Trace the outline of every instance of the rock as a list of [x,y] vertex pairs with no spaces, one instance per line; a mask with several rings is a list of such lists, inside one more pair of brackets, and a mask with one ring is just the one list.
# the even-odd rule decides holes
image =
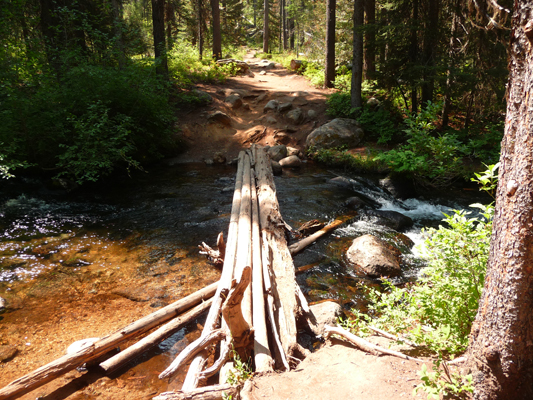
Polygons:
[[206,165],[210,166],[214,165],[214,163],[213,159],[205,159],[204,162]]
[[300,108],[296,108],[296,109],[289,111],[286,116],[293,124],[297,125],[299,124],[303,121],[304,117],[302,110]]
[[4,298],[0,297],[0,314],[4,312],[5,312],[5,311],[7,307],[7,302]]
[[259,102],[263,101],[267,96],[267,93],[262,93],[257,97],[256,101]]
[[413,225],[413,220],[409,217],[395,211],[381,210],[368,210],[365,215],[373,217],[376,223],[380,225],[386,226],[397,231],[412,227]]
[[265,120],[266,123],[272,125],[277,123],[276,117],[275,119],[273,116],[267,116],[267,118]]
[[287,157],[280,160],[279,163],[283,168],[297,168],[301,167],[301,160],[296,155],[292,155],[292,156]]
[[299,156],[300,151],[296,148],[291,147],[287,147],[287,156],[290,156],[295,155]]
[[18,350],[15,346],[11,345],[0,345],[0,362],[6,362],[12,359],[17,354]]
[[217,60],[217,64],[222,65],[234,64],[234,67],[236,71],[241,73],[245,73],[249,70],[249,65],[245,62],[241,60],[234,59],[228,58],[230,59],[223,59]]
[[386,190],[390,193],[395,197],[400,199],[404,199],[416,197],[417,195],[416,189],[414,185],[413,180],[408,178],[404,176],[395,174],[396,175],[390,175],[383,179],[379,180],[379,186]]
[[266,71],[264,70],[262,71],[261,71],[257,74],[262,75],[266,75]]
[[270,156],[271,160],[278,161],[278,162],[282,159],[286,157],[287,157],[287,149],[285,145],[276,145],[278,146],[273,146],[268,149],[268,155]]
[[269,111],[276,111],[278,110],[279,102],[276,100],[270,100],[264,107],[263,112],[266,113]]
[[363,139],[364,133],[359,123],[353,119],[343,118],[337,118],[316,129],[308,135],[306,142],[307,147],[314,147],[320,149],[333,148],[343,146],[347,146],[350,148],[356,147],[361,141]]
[[309,109],[311,110],[308,110],[307,114],[308,118],[312,120],[316,118],[317,116],[317,112],[315,110]]
[[290,102],[285,102],[279,105],[279,110],[280,112],[284,112],[289,111],[292,107],[292,103]]
[[220,152],[216,152],[213,157],[213,162],[216,164],[225,164],[226,162],[226,158],[224,154]]
[[229,127],[231,126],[232,122],[230,117],[226,114],[220,111],[215,111],[214,113],[208,116],[208,122],[217,122]]
[[372,97],[368,99],[367,104],[368,106],[372,108],[376,108],[380,105],[380,101],[377,99],[373,97]]
[[365,235],[354,239],[346,254],[347,259],[349,263],[360,268],[366,274],[371,277],[375,277],[386,276],[391,277],[398,276],[401,272],[399,260],[399,252],[384,241],[372,235]]
[[273,173],[273,175],[277,176],[282,175],[282,168],[278,161],[272,160],[271,161],[271,165]]
[[347,199],[343,204],[343,206],[353,210],[357,210],[367,205],[361,198],[355,196]]
[[309,325],[314,334],[318,336],[324,334],[324,325],[336,326],[337,322],[337,319],[343,315],[342,307],[338,304],[332,301],[328,301],[309,306],[310,307],[311,314],[309,319],[311,323]]
[[299,71],[303,66],[303,62],[300,60],[293,59],[292,61],[291,59],[290,66],[291,70],[295,71]]
[[198,89],[193,89],[192,92],[201,102],[201,103],[205,105],[211,103],[213,100],[212,96],[206,92]]
[[250,103],[243,103],[242,106],[242,108],[246,110],[250,110],[251,108],[249,104]]
[[236,94],[233,94],[229,96],[223,101],[228,104],[229,104],[232,109],[237,109],[241,107],[243,103],[243,102],[240,96]]

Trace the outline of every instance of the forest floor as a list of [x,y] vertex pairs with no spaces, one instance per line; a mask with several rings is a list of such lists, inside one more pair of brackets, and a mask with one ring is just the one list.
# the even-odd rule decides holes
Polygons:
[[[304,150],[305,139],[312,129],[327,121],[325,99],[330,90],[313,88],[305,78],[278,65],[269,69],[255,65],[261,62],[249,54],[246,61],[252,65],[251,74],[232,78],[219,85],[199,85],[198,88],[210,94],[214,100],[201,110],[180,112],[179,119],[182,134],[188,144],[188,151],[167,163],[190,162],[210,159],[218,152],[222,152],[230,161],[255,138],[262,145],[281,143]],[[45,281],[37,290],[33,289],[23,300],[9,299],[13,311],[0,316],[0,345],[15,345],[19,352],[12,360],[0,363],[0,387],[61,356],[69,344],[84,337],[104,336],[153,311],[148,302],[139,303],[111,294],[111,287],[127,272],[116,272],[112,275],[99,274],[97,281],[91,272],[84,278],[64,278],[58,290],[63,292],[49,301],[44,300],[55,281]],[[413,394],[413,388],[420,383],[418,373],[422,364],[389,356],[377,356],[366,354],[343,342],[334,340],[315,351],[299,364],[294,371],[254,377],[251,396],[256,399],[370,399],[425,398],[424,393]],[[159,392],[179,389],[179,381],[160,383],[155,372],[145,365],[142,370],[133,368],[109,377],[97,372],[74,371],[22,397],[24,399],[101,399],[105,400],[128,399],[150,399]],[[303,121],[295,125],[284,115],[277,113],[264,113],[264,107],[270,99],[302,109]],[[106,262],[116,262],[125,271],[133,266],[140,255],[133,252],[125,259],[119,251],[109,247],[106,251]],[[234,90],[241,90],[247,104],[234,110],[224,100]],[[206,122],[208,116],[216,110],[224,112],[233,119],[231,126]],[[166,283],[148,279],[144,282],[134,282],[150,290],[165,287]],[[192,292],[193,288],[184,288],[182,293],[173,293],[169,301]],[[388,341],[373,336],[372,341],[387,347]],[[204,276],[205,285],[216,280],[216,276]],[[87,294],[94,285],[98,285],[98,295]],[[170,286],[173,274],[165,278]],[[179,275],[187,271],[172,271]]]

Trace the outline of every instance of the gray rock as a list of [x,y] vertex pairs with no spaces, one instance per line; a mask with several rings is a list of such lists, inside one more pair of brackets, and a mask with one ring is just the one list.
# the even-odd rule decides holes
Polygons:
[[232,122],[230,117],[226,114],[220,111],[215,111],[214,113],[208,116],[208,122],[217,122],[229,127],[231,126]]
[[279,110],[280,112],[284,112],[289,111],[292,107],[292,103],[290,102],[285,102],[279,105]]
[[272,125],[277,123],[276,117],[275,119],[273,116],[268,116],[265,120],[266,123]]
[[0,345],[0,362],[6,362],[10,360],[17,354],[18,350],[15,346],[11,345]]
[[377,99],[373,97],[372,97],[368,99],[367,104],[369,107],[374,108],[378,107],[380,105],[380,101]]
[[365,214],[365,216],[370,216],[374,223],[388,227],[397,231],[399,231],[413,226],[413,220],[409,217],[395,211],[385,210],[368,210]]
[[220,152],[216,152],[213,157],[213,162],[216,164],[225,164],[226,162],[226,158],[224,154]]
[[273,173],[273,175],[277,176],[282,175],[282,168],[278,161],[272,160],[271,161],[271,165]]
[[277,143],[284,144],[286,145],[287,144],[290,142],[291,138],[289,135],[283,132],[277,132],[274,136],[275,139]]
[[364,133],[359,123],[353,119],[341,118],[337,118],[316,129],[308,135],[306,142],[307,147],[314,147],[319,149],[332,148],[343,146],[347,146],[350,148],[356,147],[361,141],[363,139]]
[[357,197],[354,196],[347,199],[343,204],[343,206],[353,210],[357,210],[367,205],[361,198]]
[[232,109],[237,109],[241,107],[243,103],[243,102],[240,96],[236,94],[233,94],[229,96],[223,101],[228,104],[229,104]]
[[295,155],[299,156],[300,151],[296,148],[291,147],[287,146],[287,156],[290,156]]
[[287,149],[285,145],[276,145],[278,146],[273,146],[268,149],[268,155],[270,156],[271,160],[278,161],[278,162],[282,159],[286,157],[287,157]]
[[372,235],[365,235],[355,239],[345,255],[349,263],[361,269],[366,274],[371,277],[390,276],[388,277],[398,276],[401,272],[399,260],[399,252],[384,241]]
[[257,74],[262,75],[266,75],[266,71],[264,70],[262,71],[261,71]]
[[294,155],[287,157],[280,160],[279,163],[283,168],[297,168],[301,167],[301,163],[302,163],[298,156]]
[[304,115],[301,109],[300,108],[296,108],[296,109],[289,111],[286,116],[293,124],[297,125],[301,123],[304,119]]
[[212,102],[213,100],[212,96],[206,92],[198,89],[193,89],[192,92],[202,103],[203,104],[208,104]]
[[317,116],[317,112],[315,110],[309,109],[311,110],[308,110],[307,114],[308,118],[312,120],[316,118]]
[[269,111],[276,111],[278,110],[279,102],[276,100],[270,100],[264,107],[263,112],[265,113]]
[[213,159],[205,159],[204,162],[206,165],[210,166],[214,165],[214,163]]
[[337,322],[337,319],[343,315],[342,307],[338,304],[332,301],[327,301],[321,303],[310,306],[311,315],[309,317],[310,323],[309,325],[314,334],[318,336],[324,334],[324,325],[336,326]]
[[399,175],[395,175],[393,176],[387,176],[386,178],[379,180],[379,186],[385,189],[395,197],[401,199],[413,198],[417,196],[417,192],[412,179]]
[[262,93],[258,96],[257,97],[256,101],[259,102],[263,101],[267,96],[267,93]]

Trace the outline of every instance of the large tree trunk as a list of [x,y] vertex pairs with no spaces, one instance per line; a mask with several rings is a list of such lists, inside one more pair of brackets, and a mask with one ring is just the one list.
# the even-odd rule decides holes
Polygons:
[[422,90],[422,102],[423,106],[426,106],[428,102],[433,101],[434,84],[435,74],[435,60],[436,48],[438,40],[438,30],[439,0],[428,0],[429,5],[424,38],[424,45],[423,56],[424,68]]
[[325,77],[325,81],[324,86],[330,88],[334,87],[333,83],[335,79],[335,24],[336,4],[336,0],[327,0],[326,21],[326,54]]
[[160,75],[166,77],[168,76],[168,69],[166,51],[165,28],[164,20],[165,6],[165,0],[152,0],[153,35],[154,39],[154,52],[156,64],[156,72]]
[[212,11],[212,18],[213,40],[213,59],[217,60],[222,58],[221,31],[220,20],[220,13],[219,0],[210,0]]
[[517,0],[513,17],[509,64],[510,74],[505,133],[502,143],[501,163],[491,246],[486,281],[477,316],[472,329],[468,358],[475,384],[475,399],[533,399],[533,232],[532,228],[533,212],[533,120],[530,116],[533,105],[533,11],[530,0]]
[[373,79],[376,71],[375,64],[375,50],[376,42],[375,26],[376,0],[365,0],[364,4],[365,16],[365,23],[367,28],[365,32],[364,62],[364,69],[365,79]]
[[269,42],[268,44],[269,38],[269,0],[264,0],[264,15],[263,36],[263,52],[268,54],[269,50]]
[[[418,30],[419,0],[413,0],[413,13],[411,26],[410,39],[410,43],[409,56],[412,67],[416,65],[418,58],[418,52],[419,48],[418,43]],[[418,113],[418,88],[416,84],[412,78],[411,97],[411,113]]]
[[362,108],[362,83],[363,61],[363,35],[362,30],[364,13],[363,12],[364,8],[363,6],[364,0],[354,0],[354,12],[353,19],[354,23],[353,40],[353,60],[352,71],[351,94],[351,105],[355,108]]

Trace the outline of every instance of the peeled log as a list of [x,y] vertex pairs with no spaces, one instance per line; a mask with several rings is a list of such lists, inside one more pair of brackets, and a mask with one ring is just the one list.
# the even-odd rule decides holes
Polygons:
[[164,392],[153,398],[153,400],[220,400],[227,398],[238,399],[239,392],[237,387],[234,387],[228,384],[221,385],[209,386],[192,390],[187,392],[180,391],[176,392]]
[[203,289],[192,294],[169,305],[97,341],[92,345],[72,354],[66,355],[41,367],[29,374],[15,380],[0,390],[0,400],[14,399],[37,388],[85,363],[95,359],[111,350],[127,339],[143,334],[158,325],[167,321],[177,315],[198,304],[205,299],[212,297],[218,286],[218,281]]
[[319,238],[324,235],[330,231],[335,229],[346,221],[342,220],[336,220],[331,223],[327,225],[323,228],[309,236],[289,246],[289,250],[291,255],[295,255],[314,242]]

